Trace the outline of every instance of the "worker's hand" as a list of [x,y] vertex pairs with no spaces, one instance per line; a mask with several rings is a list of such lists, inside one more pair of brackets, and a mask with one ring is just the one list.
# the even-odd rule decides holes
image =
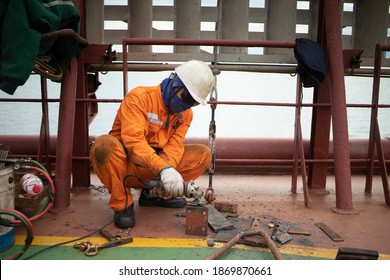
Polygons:
[[164,194],[168,196],[176,197],[180,197],[183,196],[183,187],[184,181],[180,173],[173,168],[174,167],[170,167],[162,170],[160,174],[161,180],[163,184],[164,188]]

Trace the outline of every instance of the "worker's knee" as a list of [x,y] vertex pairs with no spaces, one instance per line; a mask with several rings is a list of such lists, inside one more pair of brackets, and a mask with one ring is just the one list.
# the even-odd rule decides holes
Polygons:
[[212,155],[211,156],[211,151],[209,147],[205,145],[202,144],[198,144],[199,154],[202,155],[203,161],[208,164],[210,163]]
[[118,140],[114,137],[110,135],[104,135],[97,137],[91,148],[91,161],[99,165],[105,164],[108,160],[109,156],[115,151],[115,148],[117,145],[116,141],[120,144]]
[[188,159],[193,159],[189,161],[194,161],[201,165],[206,165],[208,166],[211,160],[211,152],[208,146],[207,146],[203,144],[190,144],[185,146],[185,154],[187,155]]
[[97,146],[98,147],[107,143],[113,143],[119,140],[113,136],[108,134],[103,134],[105,135],[98,136],[94,141],[94,142],[93,146]]

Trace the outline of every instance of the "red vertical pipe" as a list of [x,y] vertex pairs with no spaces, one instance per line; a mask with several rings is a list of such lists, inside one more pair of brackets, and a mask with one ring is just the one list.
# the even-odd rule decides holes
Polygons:
[[[311,133],[310,154],[313,159],[329,159],[330,130],[331,128],[331,106],[327,107],[313,107]],[[311,191],[320,194],[327,194],[326,186],[328,167],[328,163],[324,162],[318,162],[309,165],[309,177],[308,179]],[[329,75],[326,76],[320,87],[316,89],[313,97],[314,103],[327,104],[331,103],[330,92],[330,86]]]
[[51,174],[52,168],[51,169],[50,152],[50,139],[49,118],[49,114],[48,105],[47,98],[48,100],[47,79],[42,76],[40,78],[41,82],[41,86],[42,108],[42,115],[40,133],[40,140],[38,148],[38,162],[42,162],[44,156],[45,162],[45,166],[50,175]]
[[372,185],[374,165],[375,149],[375,138],[376,134],[375,132],[378,113],[379,94],[380,86],[381,68],[382,50],[380,44],[377,44],[376,46],[374,68],[374,75],[372,97],[372,104],[373,106],[371,110],[371,114],[370,129],[369,138],[368,157],[369,161],[367,167],[367,172],[365,190],[365,194],[372,194]]
[[350,214],[354,213],[352,201],[351,170],[349,144],[347,116],[344,77],[343,55],[342,48],[342,41],[338,0],[329,0],[324,2],[326,39],[329,62],[329,67],[331,82],[331,99],[332,113],[333,139],[335,166],[336,209],[333,211],[340,213]]
[[[310,157],[314,159],[329,159],[330,132],[331,128],[331,108],[330,107],[313,107],[312,114],[312,119],[310,143]],[[328,167],[328,163],[324,162],[316,162],[309,165],[308,185],[310,186],[312,194],[314,192],[318,194],[326,194],[330,193],[326,189]],[[314,104],[319,103],[330,104],[330,83],[329,74],[327,74],[320,87],[316,87],[314,90],[313,99]],[[326,43],[324,13],[324,0],[321,0],[319,4],[318,19],[317,40],[323,47]]]
[[[77,122],[77,126],[75,128],[73,142],[73,156],[78,157],[89,157],[89,150],[88,148],[89,140],[88,121],[87,102],[78,102],[76,105],[75,114],[75,118]],[[88,161],[80,161],[74,160],[72,163],[72,178],[73,187],[86,187],[90,186],[90,166]],[[86,79],[87,75],[84,58],[85,56],[85,52],[81,52],[78,57],[78,68],[77,91],[76,95],[78,99],[87,99],[87,84]],[[74,3],[81,17],[80,24],[80,34],[83,38],[87,38],[86,29],[86,16],[85,1],[81,0],[73,0]]]
[[[75,119],[77,123],[75,127],[73,142],[73,157],[89,157],[89,147],[88,149],[89,142],[88,119],[87,102],[77,102],[75,112]],[[72,169],[73,187],[90,187],[90,165],[88,161],[73,160],[72,165]],[[78,67],[77,90],[76,95],[78,99],[88,99],[87,92],[86,71],[84,63],[84,53],[80,53],[78,59],[79,63]]]
[[70,190],[71,182],[72,160],[74,128],[75,111],[78,65],[78,61],[75,57],[71,58],[69,67],[64,74],[61,86],[60,106],[59,111],[58,133],[56,151],[57,156],[56,158],[55,181],[55,186],[56,186],[54,207],[59,208],[69,207],[70,203]]
[[384,154],[381,138],[380,134],[380,130],[379,126],[378,119],[376,119],[375,128],[376,136],[375,134],[376,149],[377,151],[380,170],[382,181],[385,199],[386,204],[390,207],[390,189],[388,180],[386,164]]
[[128,79],[127,62],[127,53],[128,49],[127,45],[126,38],[123,38],[122,42],[122,46],[123,64],[123,96],[127,96],[126,95],[128,92]]
[[299,143],[300,145],[298,138],[298,122],[300,122],[301,99],[301,80],[299,75],[297,75],[296,97],[295,119],[294,128],[294,151],[293,158],[294,160],[292,173],[292,177],[291,192],[294,194],[298,193],[297,192],[297,179],[298,175],[299,155]]

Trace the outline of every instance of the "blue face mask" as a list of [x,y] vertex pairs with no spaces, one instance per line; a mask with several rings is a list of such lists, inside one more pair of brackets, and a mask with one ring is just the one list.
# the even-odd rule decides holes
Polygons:
[[[170,109],[171,112],[175,113],[182,112],[198,104],[194,101],[182,82],[179,77],[178,78],[173,72],[170,77],[162,81],[161,87],[162,91],[163,99],[165,106]],[[183,88],[185,92],[183,96],[185,100],[183,100],[175,93],[175,88]]]
[[170,105],[169,106],[171,111],[175,113],[182,112],[192,107],[192,106],[186,103],[179,97],[178,97],[175,93],[170,101]]

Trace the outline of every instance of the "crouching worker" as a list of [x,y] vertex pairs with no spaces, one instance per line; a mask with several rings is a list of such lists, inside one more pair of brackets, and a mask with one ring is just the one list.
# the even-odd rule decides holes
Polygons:
[[[177,67],[171,75],[156,86],[138,87],[130,91],[123,100],[117,113],[111,130],[108,135],[103,135],[97,138],[91,148],[91,163],[98,177],[111,194],[109,204],[114,212],[114,224],[120,228],[132,228],[135,224],[134,203],[130,188],[142,188],[138,203],[142,206],[157,206],[175,208],[182,208],[186,206],[186,200],[183,196],[183,182],[197,179],[209,166],[211,159],[211,153],[207,145],[197,144],[184,144],[185,137],[193,118],[193,113],[191,108],[199,104],[207,105],[206,99],[214,84],[214,78],[208,65],[201,61],[191,60]],[[146,189],[147,182],[157,178],[161,181],[163,188]]]

